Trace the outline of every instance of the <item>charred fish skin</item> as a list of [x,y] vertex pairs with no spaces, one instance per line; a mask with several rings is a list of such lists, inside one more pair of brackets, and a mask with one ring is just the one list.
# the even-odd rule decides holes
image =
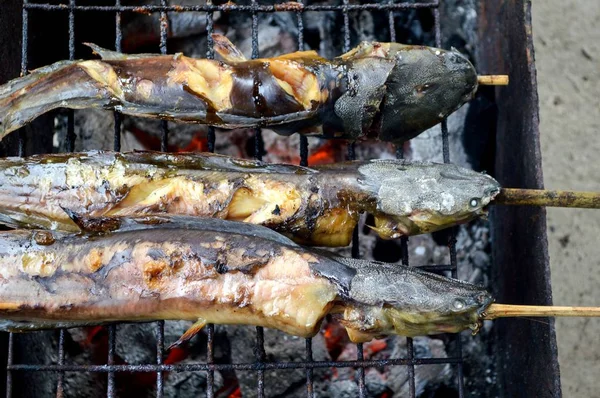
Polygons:
[[335,283],[313,272],[313,266],[324,268],[339,265],[329,260],[316,258],[301,248],[241,234],[194,228],[166,228],[160,225],[131,231],[124,229],[107,235],[86,237],[53,232],[54,244],[40,245],[35,240],[36,231],[3,233],[0,253],[2,286],[0,290],[2,319],[13,322],[12,328],[23,322],[25,329],[50,327],[52,323],[80,325],[121,321],[148,321],[160,319],[205,320],[209,322],[234,324],[239,323],[277,328],[291,334],[308,337],[315,334],[322,318],[328,311],[340,289]]
[[271,230],[257,225],[213,219],[200,219],[189,217],[145,217],[120,219],[121,225],[109,233],[86,235],[44,231],[12,231],[0,233],[0,330],[23,331],[101,324],[121,321],[190,320],[206,323],[255,325],[274,328],[293,335],[310,337],[316,334],[326,313],[331,312],[343,323],[353,341],[367,341],[378,336],[397,334],[410,336],[459,331],[473,326],[493,299],[484,289],[462,282],[401,266],[336,257],[321,250],[309,251]]
[[360,213],[365,212],[375,215],[375,225],[371,227],[383,238],[392,239],[402,236],[431,232],[485,215],[487,206],[499,192],[499,184],[490,176],[453,165],[401,160],[379,160],[346,162],[309,168],[290,165],[272,165],[257,161],[238,159],[212,154],[189,153],[171,154],[152,152],[119,153],[93,152],[0,159],[0,222],[12,227],[46,229],[76,232],[80,229],[64,209],[86,218],[156,215],[185,215],[226,219],[267,226],[303,244],[323,246],[345,246],[349,244]]
[[313,51],[298,52],[268,59],[246,60],[225,37],[216,35],[217,51],[225,61],[188,58],[182,54],[168,55],[125,55],[90,45],[101,56],[102,60],[64,61],[35,70],[31,74],[11,81],[0,87],[0,139],[42,114],[59,107],[78,109],[91,107],[113,109],[129,115],[211,125],[227,129],[243,127],[270,127],[280,134],[288,135],[298,132],[322,137],[355,140],[372,138],[398,143],[405,141],[433,126],[472,98],[477,88],[477,76],[473,65],[457,51],[392,43],[364,42],[351,51],[332,60],[326,60]]

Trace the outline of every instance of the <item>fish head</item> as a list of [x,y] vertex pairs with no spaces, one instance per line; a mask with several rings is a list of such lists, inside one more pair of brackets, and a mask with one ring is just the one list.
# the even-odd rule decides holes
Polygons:
[[491,294],[485,289],[479,286],[458,280],[399,265],[362,260],[346,259],[345,262],[357,271],[352,281],[348,300],[341,319],[353,341],[367,341],[373,338],[393,334],[412,337],[413,336],[460,332],[466,329],[478,330],[485,311],[493,301]]
[[452,164],[443,164],[431,162],[410,162],[403,160],[374,160],[359,167],[359,182],[363,188],[369,189],[378,200],[374,212],[376,223],[375,229],[382,238],[395,238],[405,235],[412,235],[432,232],[445,228],[470,221],[477,217],[487,217],[487,207],[500,191],[500,184],[489,175]]
[[476,333],[481,326],[483,316],[485,311],[493,301],[491,294],[481,287],[461,281],[437,275],[424,274],[414,276],[413,284],[421,288],[412,290],[417,294],[401,298],[390,296],[383,309],[388,320],[393,326],[394,333],[407,336],[416,335],[428,335],[442,333],[456,333],[469,328]]
[[421,46],[413,46],[394,43],[388,43],[389,47],[386,57],[394,60],[394,67],[391,71],[385,84],[386,92],[380,108],[380,121],[376,133],[381,140],[399,143],[406,141],[439,123],[467,102],[473,98],[478,87],[477,72],[467,57],[454,49],[450,50]]

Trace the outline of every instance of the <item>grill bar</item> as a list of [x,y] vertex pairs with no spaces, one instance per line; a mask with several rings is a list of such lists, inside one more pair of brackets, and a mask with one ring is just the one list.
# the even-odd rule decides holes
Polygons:
[[[206,56],[209,60],[214,58],[214,41],[212,35],[214,32],[214,11],[207,11],[207,20],[206,24],[207,34],[207,44],[208,46]],[[215,152],[215,143],[216,139],[215,132],[215,128],[209,125],[208,130],[207,138],[208,146],[208,152]],[[212,0],[207,0],[206,5],[212,5]]]
[[[73,10],[79,11],[124,12],[149,13],[154,12],[180,12],[193,11],[200,12],[213,11],[233,12],[231,11],[262,12],[272,12],[297,11],[298,6],[274,5],[245,5],[229,4],[217,5],[207,4],[205,5],[188,5],[166,6],[160,5],[132,6],[74,6]],[[384,4],[348,4],[345,8],[349,11],[371,10],[370,11],[393,9],[391,10],[427,9],[438,7],[439,1],[429,3],[406,3]],[[49,11],[63,11],[72,9],[69,6],[62,4],[58,5],[31,3],[24,4],[24,9],[33,9]],[[302,11],[339,11],[341,6],[335,5],[303,5]]]
[[[303,135],[299,135],[300,145],[299,152],[300,150],[300,160],[299,164],[302,166],[308,166],[308,138]],[[304,27],[302,11],[301,10],[296,13],[297,18],[298,38],[298,51],[304,51]],[[313,368],[306,368],[306,386],[307,398],[312,398],[315,396],[314,387],[314,377]],[[305,362],[313,363],[312,339],[307,337],[305,340]],[[297,1],[302,5],[302,0]]]
[[[161,0],[161,6],[163,7],[163,11],[161,11],[159,20],[160,26],[160,43],[159,45],[161,54],[167,54],[167,41],[169,26],[168,16],[164,8],[168,5],[167,0]],[[156,356],[158,365],[163,364],[164,348],[164,321],[159,321],[157,327],[157,352]],[[161,151],[165,152],[168,151],[168,137],[169,133],[167,121],[163,119],[160,124],[162,133],[161,144]],[[164,374],[161,372],[157,372],[156,387],[156,398],[162,398],[163,394]]]
[[210,366],[210,365],[214,364],[214,325],[209,323],[206,327],[207,337],[207,363],[209,367],[207,371],[207,398],[214,398],[214,367]]
[[[164,345],[164,321],[159,321],[156,325],[156,332],[157,348],[156,357],[157,365],[163,365]],[[156,393],[156,398],[162,398],[163,394],[163,390],[164,376],[162,372],[157,372]]]
[[[28,0],[23,0],[22,23],[22,31],[21,66],[21,71],[20,73],[22,77],[27,74],[28,60],[29,22],[29,14],[26,7]],[[25,156],[25,138],[24,129],[19,129],[18,134],[18,147],[17,152],[20,157]]]
[[[116,333],[116,327],[113,325],[111,325],[107,328],[108,332],[108,345],[107,366],[113,366],[115,361]],[[108,374],[107,385],[107,397],[115,397],[115,374],[113,370],[109,370]]]
[[218,364],[195,363],[189,364],[161,364],[117,365],[50,365],[18,364],[7,365],[7,369],[14,371],[51,371],[56,372],[60,371],[69,372],[182,372],[205,371],[211,368],[218,370],[249,370],[253,371],[264,370],[286,369],[327,368],[333,367],[337,368],[352,367],[380,367],[398,365],[407,365],[413,362],[417,365],[425,365],[454,364],[461,362],[462,358],[454,357],[446,358],[416,358],[412,361],[408,358],[398,358],[379,360],[331,361],[320,361],[304,362],[300,361],[290,362],[258,362],[252,363]]
[[7,365],[6,388],[6,398],[12,398],[12,385],[13,377],[11,370],[7,367],[13,366],[14,358],[14,334],[10,332],[8,337],[7,358]]
[[[114,140],[113,149],[117,152],[121,150],[121,131],[122,115],[118,111],[114,111]],[[115,14],[115,49],[118,53],[121,51],[122,37],[121,12],[117,11]],[[121,0],[115,0],[115,6],[119,7],[121,4]]]
[[[460,398],[465,397],[464,388],[464,380],[462,354],[462,342],[460,334],[456,334],[456,356],[462,360],[457,365],[457,371],[458,393]],[[457,279],[456,236],[456,228],[452,228],[448,244],[452,269],[452,277]],[[446,119],[441,124],[443,151],[443,159],[444,163],[450,163],[449,133]],[[439,7],[434,9],[434,18],[435,30],[436,46],[441,47],[441,31],[440,12]]]
[[[344,53],[350,50],[349,6],[349,0],[343,0],[342,12],[343,16],[343,51]],[[367,394],[366,390],[365,375],[365,367],[359,367],[357,371],[359,395],[360,398],[365,398]],[[359,245],[359,241],[358,226],[356,226],[353,232],[351,254],[353,258],[360,258]],[[356,160],[356,151],[355,142],[348,143],[347,154],[348,160]],[[357,361],[364,361],[363,343],[357,343]],[[348,74],[348,70],[345,77],[348,82],[351,77]]]
[[[258,5],[256,0],[251,0],[251,14],[252,22],[251,29],[252,51],[251,58],[255,59],[259,57],[258,30],[258,13],[257,15]],[[255,354],[257,367],[264,364],[266,358],[266,354],[264,346],[264,329],[258,325],[256,328],[256,341]],[[256,160],[261,160],[264,152],[264,144],[262,138],[262,132],[260,127],[255,129],[254,147],[255,151],[254,156]],[[258,398],[265,398],[264,385],[264,369],[260,368],[257,372],[257,394]],[[259,83],[256,76],[255,77],[254,86],[257,87]]]
[[258,376],[257,387],[258,398],[264,398],[264,370],[263,366],[265,363],[266,355],[264,347],[264,329],[261,327],[256,327],[256,349],[255,353],[256,359],[256,365],[258,369],[257,376]]
[[[75,14],[74,10],[75,4],[75,0],[69,0],[69,10],[68,29],[69,41],[68,45],[69,51],[69,60],[75,60]],[[73,152],[76,138],[74,131],[74,110],[68,110],[68,118],[67,131],[66,142],[65,147],[68,152]]]
[[[160,21],[160,54],[167,54],[167,46],[168,26],[169,22],[168,21],[167,9],[168,7],[167,0],[161,0]],[[165,152],[168,151],[168,124],[166,120],[162,120],[160,121],[162,135],[161,142],[161,151]]]
[[[65,365],[65,352],[64,347],[65,333],[65,329],[60,329],[59,332],[58,356],[58,365]],[[57,390],[56,394],[57,398],[62,398],[64,395],[64,372],[59,372],[57,379]]]
[[[416,394],[415,383],[415,366],[414,359],[415,355],[414,353],[413,338],[406,338],[407,352],[407,357],[410,362],[407,366],[408,379],[409,385],[409,398],[415,398]],[[401,260],[402,265],[409,266],[408,237],[402,237],[400,242]],[[390,35],[390,41],[395,42],[396,40],[396,35],[393,10],[389,10],[388,12]],[[403,159],[404,155],[403,146],[401,145],[396,147],[396,159]],[[425,267],[421,268],[425,270]]]
[[[206,324],[207,342],[207,363],[209,367],[207,370],[207,381],[206,394],[207,398],[214,398],[215,392],[214,380],[215,378],[215,369],[212,365],[214,364],[214,340],[215,328],[214,324]],[[214,13],[210,11],[206,14],[207,44],[207,48],[206,57],[209,59],[214,59],[215,52],[214,49],[214,42],[212,35],[214,32]],[[212,153],[215,151],[215,143],[216,139],[214,127],[210,126],[208,128],[207,142],[208,144],[208,151]],[[208,5],[212,5],[212,0],[207,0]]]

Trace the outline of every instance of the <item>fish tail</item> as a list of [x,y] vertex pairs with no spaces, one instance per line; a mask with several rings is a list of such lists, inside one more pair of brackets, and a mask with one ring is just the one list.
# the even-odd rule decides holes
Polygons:
[[101,61],[61,61],[45,67],[34,70],[31,74],[12,80],[0,87],[0,140],[10,133],[22,127],[42,114],[57,108],[64,107],[76,109],[109,105],[115,96],[121,97],[120,83],[115,81],[116,75],[111,66]]

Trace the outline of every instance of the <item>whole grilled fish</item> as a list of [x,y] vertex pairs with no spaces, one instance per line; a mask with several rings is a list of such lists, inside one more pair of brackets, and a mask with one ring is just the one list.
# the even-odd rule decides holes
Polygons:
[[325,315],[330,312],[345,326],[353,342],[361,342],[391,334],[411,336],[460,331],[469,328],[477,332],[482,314],[493,300],[488,292],[474,285],[403,266],[343,258],[320,251],[309,251],[266,227],[224,220],[181,217],[115,218],[118,228],[108,233],[93,235],[40,230],[19,230],[0,233],[0,331],[21,331],[100,324],[122,321],[192,320],[197,322],[179,341],[188,340],[207,323],[255,325],[278,329],[297,336],[310,337],[316,334]]
[[264,225],[288,236],[300,243],[325,246],[344,246],[349,244],[360,213],[367,212],[375,216],[374,230],[384,239],[430,232],[469,221],[486,213],[486,207],[499,191],[499,184],[490,176],[453,165],[401,160],[377,160],[348,162],[311,168],[231,158],[214,154],[141,152],[122,153],[108,152],[88,152],[68,154],[39,155],[26,158],[0,158],[0,222],[13,227],[41,228],[78,232],[78,227],[62,209],[67,208],[81,216],[88,217],[175,214],[219,218]]
[[349,52],[332,60],[321,58],[315,51],[303,51],[267,59],[247,60],[224,36],[214,35],[216,50],[225,61],[187,58],[183,54],[167,55],[146,54],[126,55],[90,45],[101,56],[102,60],[63,61],[35,70],[31,74],[11,81],[0,87],[0,139],[42,114],[60,107],[78,109],[95,107],[116,110],[129,115],[206,124],[223,128],[255,127],[268,126],[280,134],[289,135],[297,132],[329,138],[341,138],[353,140],[373,138],[399,143],[407,140],[435,125],[472,98],[477,88],[477,73],[466,57],[455,51],[393,43],[364,42]]

